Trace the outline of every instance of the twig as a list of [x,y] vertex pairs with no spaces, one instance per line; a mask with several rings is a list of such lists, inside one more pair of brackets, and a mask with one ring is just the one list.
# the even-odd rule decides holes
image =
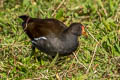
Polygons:
[[0,44],[2,46],[7,46],[18,47],[25,46],[29,46],[31,45],[27,45],[15,44]]
[[97,13],[99,16],[100,21],[102,21],[102,17],[98,9]]
[[79,64],[80,64],[87,70],[86,66],[81,63],[80,62],[77,57],[77,56],[73,51],[73,53],[75,57],[75,58]]
[[102,1],[101,4],[102,3],[101,5],[103,12],[104,10],[105,16],[108,16],[107,10],[104,8],[104,5]]
[[114,17],[114,20],[118,22],[119,24],[119,17],[117,16],[120,16],[120,5],[119,3],[118,8]]
[[99,43],[97,39],[90,33],[88,29],[86,29],[89,35],[98,43]]
[[4,0],[0,0],[0,8],[3,8],[4,4]]
[[29,20],[30,20],[30,17],[28,17],[28,19],[26,21],[24,31],[27,29]]
[[94,59],[97,49],[99,43],[97,43],[94,50],[94,54],[93,55],[90,63],[88,68],[86,72],[86,75],[88,73],[94,60]]
[[62,1],[54,11],[52,15],[53,17],[55,15],[58,9],[62,6],[65,1],[66,0],[62,0]]
[[59,74],[57,72],[56,76],[57,80],[61,80]]
[[88,33],[97,43],[94,50],[94,53],[92,57],[91,61],[87,70],[86,73],[88,73],[94,60],[95,54],[96,56],[96,51],[99,44],[99,41],[91,34],[93,33],[90,33],[88,29],[86,29]]

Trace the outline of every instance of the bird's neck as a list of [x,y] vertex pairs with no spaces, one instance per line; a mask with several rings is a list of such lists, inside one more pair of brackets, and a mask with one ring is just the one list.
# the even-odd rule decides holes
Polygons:
[[78,36],[71,33],[67,33],[63,35],[65,36],[63,38],[69,41],[76,41],[74,42],[78,41]]

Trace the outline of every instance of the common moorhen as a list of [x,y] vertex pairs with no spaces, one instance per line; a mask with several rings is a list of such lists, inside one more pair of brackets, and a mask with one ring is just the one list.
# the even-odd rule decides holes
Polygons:
[[47,54],[52,56],[56,56],[57,52],[60,56],[65,56],[70,54],[76,50],[78,46],[79,42],[78,41],[78,36],[82,35],[80,34],[85,34],[84,26],[80,23],[73,23],[68,27],[62,22],[58,20],[54,19],[46,19],[32,18],[26,15],[18,16],[23,20],[22,27],[23,25],[23,29],[31,40],[32,43],[35,49],[35,47],[37,48],[41,51],[46,53]]

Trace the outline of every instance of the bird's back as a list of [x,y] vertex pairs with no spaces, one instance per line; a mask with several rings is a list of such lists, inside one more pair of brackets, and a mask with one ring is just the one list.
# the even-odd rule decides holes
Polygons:
[[30,18],[30,20],[27,24],[27,22],[24,24],[22,24],[26,27],[24,27],[26,32],[30,38],[36,38],[44,36],[48,36],[53,35],[51,36],[55,35],[53,36],[59,36],[67,27],[61,22],[57,20],[53,19],[44,19]]

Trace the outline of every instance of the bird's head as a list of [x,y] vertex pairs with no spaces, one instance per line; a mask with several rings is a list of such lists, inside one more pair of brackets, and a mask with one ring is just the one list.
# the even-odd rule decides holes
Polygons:
[[69,31],[73,34],[78,36],[83,35],[87,37],[87,33],[85,31],[85,27],[80,23],[72,23],[69,28]]

